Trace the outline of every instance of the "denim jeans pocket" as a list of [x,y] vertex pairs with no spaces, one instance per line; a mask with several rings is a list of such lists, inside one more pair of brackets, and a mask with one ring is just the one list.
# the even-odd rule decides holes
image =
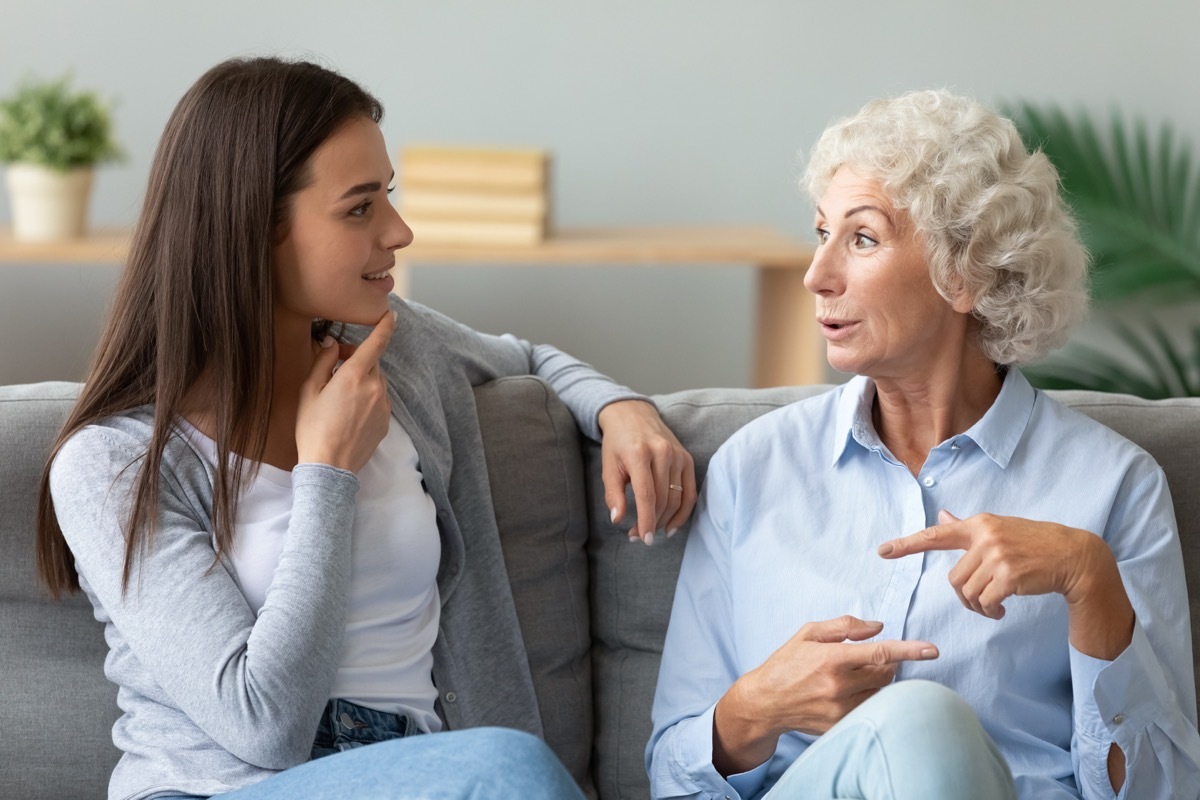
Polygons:
[[312,747],[311,758],[314,759],[373,743],[416,735],[422,732],[410,717],[371,709],[343,700],[335,699],[328,702],[321,718]]

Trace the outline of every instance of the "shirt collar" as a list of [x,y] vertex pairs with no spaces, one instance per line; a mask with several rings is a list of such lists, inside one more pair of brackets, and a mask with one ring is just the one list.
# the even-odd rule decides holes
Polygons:
[[[1018,444],[1023,436],[1033,410],[1035,391],[1018,368],[1009,366],[998,397],[982,418],[960,436],[971,440],[1001,468],[1006,468]],[[872,409],[876,391],[873,381],[863,376],[856,376],[843,386],[838,401],[832,463],[836,465],[853,442],[868,450],[883,447],[872,421]]]

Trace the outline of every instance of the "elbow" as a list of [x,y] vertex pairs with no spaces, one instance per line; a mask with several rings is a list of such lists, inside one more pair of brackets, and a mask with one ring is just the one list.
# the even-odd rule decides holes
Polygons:
[[240,760],[252,766],[265,770],[280,771],[293,767],[310,760],[313,740],[312,735],[300,736],[273,726],[252,726],[233,735],[219,737],[216,741],[221,747]]

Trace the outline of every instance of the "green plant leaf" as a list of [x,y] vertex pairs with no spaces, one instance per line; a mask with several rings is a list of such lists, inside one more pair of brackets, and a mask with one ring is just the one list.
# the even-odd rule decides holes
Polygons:
[[63,170],[92,165],[118,159],[123,156],[112,131],[112,116],[109,107],[92,92],[73,90],[70,85],[70,75],[45,83],[28,80],[19,86],[13,94],[0,100],[0,162],[23,162]]
[[1081,389],[1129,394],[1151,399],[1159,399],[1177,396],[1200,396],[1200,326],[1191,330],[1191,354],[1186,354],[1173,342],[1159,323],[1151,318],[1144,321],[1145,333],[1122,323],[1114,323],[1114,332],[1130,354],[1125,356],[1089,345],[1074,344],[1052,358],[1024,370],[1033,384],[1042,388],[1065,389]]
[[1094,259],[1094,296],[1102,302],[1116,302],[1144,292],[1168,289],[1175,300],[1200,299],[1200,175],[1187,143],[1167,124],[1154,130],[1141,120],[1128,121],[1114,111],[1103,136],[1089,115],[1081,112],[1070,117],[1058,107],[1041,108],[1029,103],[1018,103],[1006,109],[1029,147],[1040,147],[1060,172],[1065,195],[1080,222],[1081,234]]

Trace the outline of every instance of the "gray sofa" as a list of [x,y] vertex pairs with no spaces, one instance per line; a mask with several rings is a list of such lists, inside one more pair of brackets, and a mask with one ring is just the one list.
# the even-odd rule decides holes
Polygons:
[[[532,378],[507,378],[477,388],[476,397],[488,460],[494,504],[547,740],[589,792],[602,798],[645,798],[648,793],[642,759],[657,665],[687,528],[670,540],[661,536],[652,548],[632,543],[609,523],[601,489],[598,445],[582,440],[564,407],[542,382]],[[35,581],[31,548],[36,486],[48,447],[78,387],[74,384],[50,383],[0,388],[0,732],[0,798],[101,798],[117,755],[108,733],[117,713],[114,688],[102,676],[105,641],[85,599],[78,597],[52,603]],[[1104,422],[1149,450],[1166,470],[1174,497],[1191,591],[1194,642],[1200,569],[1200,400],[1145,401],[1118,395],[1059,393],[1059,399]],[[664,417],[694,455],[701,478],[715,447],[742,424],[767,411],[828,387],[798,387],[766,390],[696,390],[655,397]]]

